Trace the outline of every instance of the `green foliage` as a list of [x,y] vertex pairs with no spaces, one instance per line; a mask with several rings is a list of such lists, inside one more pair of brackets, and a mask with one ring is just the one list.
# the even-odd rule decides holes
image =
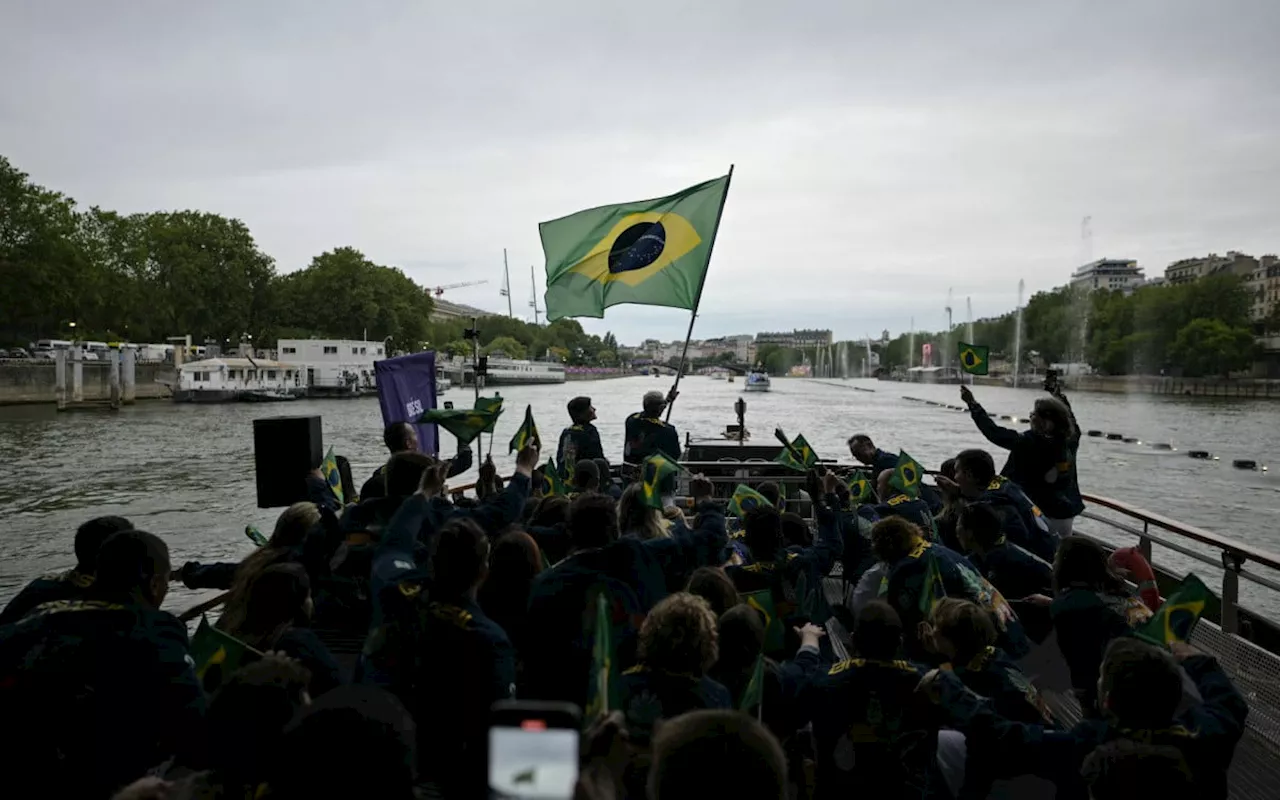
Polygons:
[[525,345],[510,336],[501,336],[492,340],[484,349],[486,355],[499,353],[509,358],[518,359],[524,359],[526,356],[526,350]]
[[1255,355],[1256,346],[1250,330],[1244,327],[1232,327],[1220,319],[1198,318],[1189,323],[1180,330],[1170,349],[1172,355],[1182,367],[1184,374],[1194,377],[1213,375],[1228,376],[1230,372],[1248,368]]

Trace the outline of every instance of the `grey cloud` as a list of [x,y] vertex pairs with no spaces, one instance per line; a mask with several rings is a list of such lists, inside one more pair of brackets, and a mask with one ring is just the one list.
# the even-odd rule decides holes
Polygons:
[[[503,246],[509,248],[519,300],[530,263],[542,265],[536,223],[591,205],[661,195],[737,166],[697,333],[708,335],[822,323],[844,337],[941,324],[947,286],[972,297],[978,317],[1011,308],[1019,277],[1033,290],[1061,284],[1080,257],[1079,219],[1093,215],[1095,255],[1137,257],[1152,275],[1176,258],[1212,250],[1280,250],[1280,156],[1272,146],[1280,130],[1280,4],[1272,2],[972,3],[647,3],[643,8],[594,3],[230,2],[211,4],[106,4],[83,1],[10,4],[0,14],[0,150],[40,181],[90,203],[127,210],[196,206],[244,219],[283,270],[297,269],[327,247],[349,244],[430,284],[488,277],[490,285],[450,293],[455,300],[496,308]],[[681,336],[687,316],[667,309],[617,309],[586,327],[630,340]]]

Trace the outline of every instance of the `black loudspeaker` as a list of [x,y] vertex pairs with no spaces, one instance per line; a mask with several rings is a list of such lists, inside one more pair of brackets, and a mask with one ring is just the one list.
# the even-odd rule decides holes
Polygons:
[[258,508],[284,507],[308,499],[306,480],[308,474],[320,464],[323,458],[321,420],[320,416],[281,416],[253,420],[255,472]]

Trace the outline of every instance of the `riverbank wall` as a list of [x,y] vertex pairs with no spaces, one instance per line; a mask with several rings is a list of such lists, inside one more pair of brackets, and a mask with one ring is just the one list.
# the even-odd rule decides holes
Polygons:
[[[0,362],[0,405],[56,403],[56,369],[53,361],[27,361],[12,360]],[[135,398],[139,400],[168,398],[171,392],[157,380],[176,382],[176,371],[168,364],[141,363],[136,365]],[[105,362],[83,361],[82,366],[84,400],[89,401],[109,401],[111,396],[109,363]]]
[[1172,395],[1202,397],[1226,397],[1268,399],[1280,399],[1280,380],[1268,379],[1248,379],[1194,378],[1147,376],[1075,376],[1067,379],[1066,384],[1068,390],[1077,391],[1130,394]]
[[571,368],[566,368],[565,375],[567,381],[600,380],[635,376],[639,374],[632,370],[620,369],[590,368]]

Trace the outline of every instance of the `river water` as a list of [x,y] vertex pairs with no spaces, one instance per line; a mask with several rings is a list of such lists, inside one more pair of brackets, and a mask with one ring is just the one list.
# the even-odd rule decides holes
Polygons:
[[[350,458],[358,485],[385,459],[379,405],[374,397],[354,400],[306,400],[284,405],[198,405],[146,402],[115,412],[56,413],[51,407],[0,407],[0,459],[10,470],[0,489],[0,604],[36,574],[73,565],[72,544],[75,526],[95,515],[118,514],[167,539],[175,562],[242,559],[252,548],[242,529],[251,522],[269,533],[276,512],[255,507],[251,420],[262,416],[309,414],[322,415],[325,445]],[[1250,458],[1267,465],[1280,451],[1280,408],[1275,402],[1081,393],[1071,397],[1081,427],[1139,437],[1143,446],[1086,437],[1079,453],[1081,490],[1119,500],[1280,553],[1280,461],[1273,473],[1233,470],[1231,459]],[[959,405],[958,388],[860,380],[824,382],[777,378],[770,393],[741,394],[742,385],[697,376],[684,379],[671,421],[697,438],[715,435],[734,420],[733,403],[741,395],[747,402],[747,426],[761,440],[779,426],[792,436],[802,432],[821,457],[849,461],[845,440],[855,432],[867,432],[884,450],[904,449],[930,469],[967,447],[988,447],[966,414],[903,399],[905,395]],[[494,459],[505,472],[514,464],[505,446],[531,403],[545,441],[554,441],[566,421],[565,402],[577,393],[592,396],[605,449],[611,460],[621,458],[623,419],[638,408],[643,391],[669,388],[668,378],[635,377],[552,386],[504,387],[507,410],[498,425]],[[1016,414],[1023,422],[1001,424],[1022,428],[1038,392],[1028,389],[975,387],[976,398],[993,414]],[[1157,548],[1155,561],[1197,570],[1211,587],[1220,585],[1219,572]],[[1253,604],[1280,616],[1280,598],[1242,581],[1242,594]],[[167,605],[180,609],[193,604],[193,594],[179,589]],[[470,405],[472,390],[452,389],[442,399]],[[1185,455],[1188,449],[1210,450],[1220,461],[1198,461]],[[1172,443],[1177,452],[1154,451],[1146,442]]]

